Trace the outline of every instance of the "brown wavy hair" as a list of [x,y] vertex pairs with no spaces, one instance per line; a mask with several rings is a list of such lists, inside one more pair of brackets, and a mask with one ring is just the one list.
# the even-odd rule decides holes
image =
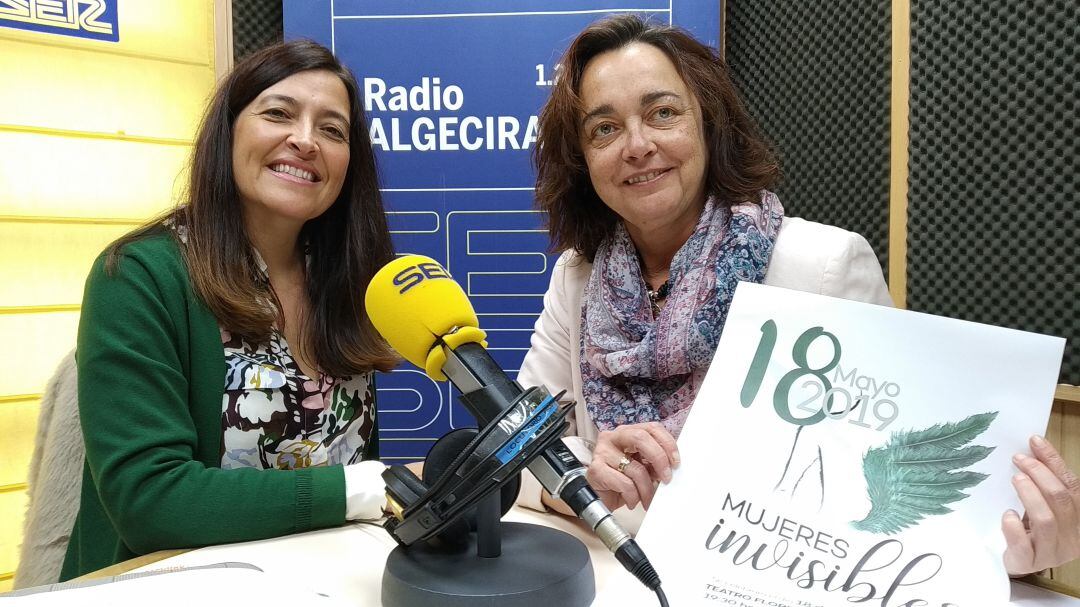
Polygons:
[[729,76],[726,64],[715,50],[699,42],[681,28],[647,22],[634,15],[618,15],[601,20],[589,26],[577,36],[561,59],[561,68],[550,97],[540,113],[538,141],[533,156],[537,172],[535,193],[538,207],[547,212],[553,250],[573,249],[592,261],[601,242],[612,234],[620,218],[602,202],[592,186],[581,142],[580,123],[583,107],[579,94],[582,76],[588,63],[598,55],[636,43],[649,44],[661,50],[673,63],[679,75],[696,97],[702,111],[708,160],[705,178],[705,194],[728,205],[744,202],[759,203],[762,190],[772,188],[779,176],[779,167],[775,157],[741,100]]
[[338,377],[376,369],[387,370],[396,364],[397,357],[373,327],[363,307],[364,292],[374,273],[395,256],[379,188],[375,159],[355,77],[328,49],[312,41],[299,40],[273,45],[248,56],[220,83],[205,113],[195,141],[185,199],[176,208],[109,246],[106,268],[115,269],[124,245],[157,232],[177,233],[166,226],[182,227],[186,237],[178,240],[194,290],[225,329],[264,344],[281,318],[280,305],[270,308],[264,302],[279,300],[261,276],[243,221],[232,161],[234,127],[239,113],[265,89],[296,73],[323,69],[336,75],[347,89],[350,104],[349,163],[340,194],[326,212],[304,224],[299,237],[307,247],[306,292],[310,303],[299,333],[321,370]]

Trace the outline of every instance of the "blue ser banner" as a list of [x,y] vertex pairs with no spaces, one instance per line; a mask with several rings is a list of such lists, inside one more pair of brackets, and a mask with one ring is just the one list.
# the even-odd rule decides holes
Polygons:
[[[285,38],[309,38],[328,46],[354,71],[360,83],[397,251],[427,255],[439,260],[465,289],[489,337],[489,351],[512,376],[524,357],[556,256],[551,254],[542,215],[533,208],[534,175],[530,157],[536,142],[537,115],[559,70],[557,61],[573,37],[587,25],[612,13],[634,12],[657,22],[678,24],[715,48],[720,34],[719,2],[656,0],[458,0],[284,0]],[[451,429],[475,425],[448,384],[433,383],[420,371],[408,365],[377,379],[382,459],[409,460],[423,457],[433,442]]]
[[113,42],[119,42],[118,0],[0,0],[0,26],[31,31]]

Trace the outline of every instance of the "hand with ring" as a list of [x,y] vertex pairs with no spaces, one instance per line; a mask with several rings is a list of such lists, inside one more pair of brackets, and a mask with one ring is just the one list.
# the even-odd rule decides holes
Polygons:
[[675,439],[659,422],[622,425],[610,431],[602,431],[599,435],[587,473],[588,480],[609,509],[613,510],[623,505],[634,509],[640,502],[646,509],[650,506],[658,482],[670,482],[673,468],[679,465],[679,454]]

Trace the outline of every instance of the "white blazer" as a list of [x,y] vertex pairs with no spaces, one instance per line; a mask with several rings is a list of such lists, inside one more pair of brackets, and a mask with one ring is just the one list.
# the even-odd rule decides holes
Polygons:
[[[566,390],[565,401],[574,400],[576,404],[568,419],[570,427],[564,442],[587,466],[599,431],[588,415],[582,394],[582,381],[580,371],[580,322],[583,291],[591,271],[591,263],[569,250],[559,258],[553,271],[549,287],[544,297],[544,308],[535,325],[530,347],[518,375],[518,382],[524,386],[543,385],[553,393]],[[879,262],[866,240],[858,234],[842,229],[787,216],[782,222],[763,284],[847,299],[885,305],[892,305]],[[526,471],[522,476],[522,488],[517,503],[543,511],[540,484]]]

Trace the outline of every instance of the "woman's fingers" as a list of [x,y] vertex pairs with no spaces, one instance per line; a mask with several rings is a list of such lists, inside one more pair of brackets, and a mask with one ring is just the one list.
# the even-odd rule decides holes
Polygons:
[[1029,568],[1033,571],[1060,565],[1080,557],[1080,481],[1054,447],[1042,437],[1035,436],[1029,441],[1034,457],[1021,454],[1014,456],[1014,462],[1020,471],[1013,479],[1013,483],[1026,510],[1028,537],[1031,547],[1031,562]]
[[677,467],[680,462],[680,456],[675,438],[662,424],[654,422],[642,424],[642,430],[648,433],[652,440],[648,445],[659,447],[659,451],[653,449],[651,453],[637,452],[643,461],[648,464],[663,482],[670,482],[673,468]]
[[1035,555],[1031,540],[1023,521],[1015,511],[1009,510],[1004,515],[1002,521],[1002,530],[1007,543],[1004,559],[1006,570],[1009,575],[1023,575],[1040,570],[1034,567]]
[[621,426],[611,431],[601,433],[598,439],[598,450],[605,442],[613,451],[623,454],[632,454],[648,466],[656,481],[670,482],[673,467],[678,464],[678,451],[674,438],[660,423],[652,422]]
[[600,456],[594,452],[594,458],[587,471],[587,479],[594,489],[616,492],[628,507],[633,508],[640,502],[640,497],[637,491],[637,486],[628,476],[618,471],[617,467],[621,456],[616,458],[613,466],[610,459]]
[[[1053,560],[1053,556],[1057,551],[1057,539],[1058,525],[1053,511],[1037,485],[1028,475],[1021,472],[1013,476],[1012,482],[1025,509],[1034,556],[1033,562],[1037,567],[1041,563]],[[1037,568],[1041,569],[1048,565],[1042,565]]]
[[678,465],[679,457],[674,437],[660,423],[651,422],[621,426],[599,434],[593,453],[593,459],[588,469],[588,478],[594,489],[613,492],[631,509],[641,503],[648,508],[655,493],[657,482],[667,482],[671,480],[673,467]]
[[1040,462],[1054,475],[1060,486],[1054,485],[1061,493],[1054,496],[1059,502],[1068,503],[1070,511],[1074,513],[1080,513],[1080,479],[1074,471],[1070,469],[1067,463],[1054,446],[1040,436],[1033,436],[1030,441],[1030,445],[1035,458]]
[[1016,454],[1013,460],[1019,471],[1011,480],[1025,509],[1023,520],[1014,511],[1006,512],[1002,522],[1002,529],[1007,541],[1005,563],[1010,575],[1024,574],[1060,565],[1080,557],[1080,481],[1055,448],[1043,438],[1036,436],[1029,440],[1033,455]]
[[630,478],[634,484],[636,492],[643,506],[647,509],[650,507],[653,496],[655,492],[656,485],[653,479],[651,470],[641,462],[631,459],[629,463],[623,468],[623,474]]
[[622,498],[617,492],[612,491],[595,489],[598,496],[609,511],[613,511],[624,505]]
[[[1028,477],[1038,490],[1054,517],[1055,535],[1059,526],[1063,532],[1076,527],[1078,522],[1077,502],[1080,498],[1075,489],[1069,488],[1060,476],[1064,474],[1072,475],[1063,461],[1059,462],[1047,462],[1018,453],[1014,458],[1014,463],[1022,473]],[[1058,472],[1054,471],[1051,466],[1058,467]]]

